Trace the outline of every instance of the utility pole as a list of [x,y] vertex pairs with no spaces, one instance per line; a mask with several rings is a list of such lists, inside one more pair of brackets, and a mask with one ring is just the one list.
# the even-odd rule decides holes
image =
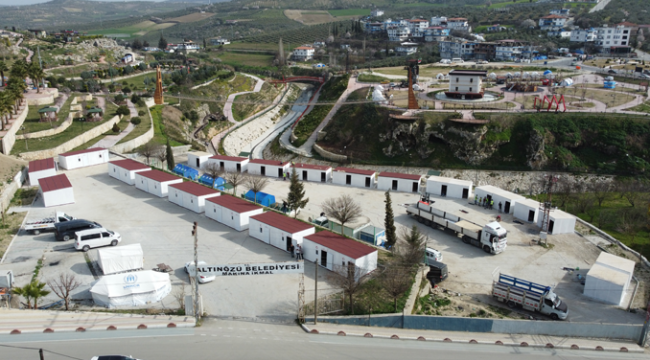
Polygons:
[[194,262],[195,266],[194,268],[195,272],[194,276],[195,286],[195,300],[194,304],[195,316],[197,323],[200,319],[199,302],[199,286],[198,255],[197,251],[198,245],[198,228],[197,230],[198,223],[194,221],[193,226],[192,234],[194,237]]
[[649,301],[647,308],[645,321],[642,329],[642,333],[638,343],[639,346],[645,347],[647,340],[648,332],[650,324],[650,303]]
[[314,311],[314,322],[315,326],[317,324],[318,308],[318,259],[316,258],[314,262],[315,266],[315,290]]
[[43,348],[39,349],[39,352],[40,360],[44,360],[44,358],[43,349],[41,349]]

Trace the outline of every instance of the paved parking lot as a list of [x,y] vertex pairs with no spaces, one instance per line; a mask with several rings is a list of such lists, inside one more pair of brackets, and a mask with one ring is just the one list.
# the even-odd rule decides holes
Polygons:
[[[51,215],[53,211],[60,210],[77,217],[96,221],[108,229],[118,231],[122,236],[121,245],[140,243],[144,251],[145,269],[150,269],[162,262],[176,269],[171,275],[174,291],[155,307],[178,307],[173,295],[184,282],[187,294],[191,291],[187,276],[183,270],[183,264],[193,259],[193,238],[191,234],[192,222],[197,221],[199,225],[199,259],[213,265],[221,264],[254,262],[258,263],[288,261],[292,260],[289,254],[248,236],[248,231],[238,232],[210,219],[180,207],[162,198],[153,196],[108,176],[106,165],[66,172],[75,190],[75,204],[46,209],[37,200],[27,217],[31,220]],[[213,282],[199,285],[205,309],[210,315],[251,317],[262,316],[290,316],[294,318],[297,311],[299,274],[286,275],[219,277]],[[19,275],[16,279],[17,287],[28,283],[39,258],[45,254],[44,267],[40,270],[39,280],[44,281],[58,276],[59,272],[72,271],[85,285],[77,291],[76,298],[90,298],[89,287],[94,279],[84,258],[84,253],[73,249],[73,241],[55,242],[52,232],[35,236],[21,232],[12,245],[0,269],[11,269]],[[313,299],[314,277],[314,266],[306,263],[305,282],[306,296]],[[326,271],[320,270],[319,275],[319,295],[323,296],[334,291],[328,283]],[[52,293],[40,303],[46,304],[59,300]],[[91,258],[96,258],[97,248],[87,252]]]

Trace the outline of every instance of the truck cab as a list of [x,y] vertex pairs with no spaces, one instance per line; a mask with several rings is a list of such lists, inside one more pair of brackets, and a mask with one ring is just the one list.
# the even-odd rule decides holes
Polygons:
[[481,240],[481,244],[489,246],[492,254],[498,254],[506,250],[507,244],[507,232],[499,223],[495,221],[485,225],[482,232]]
[[549,316],[553,319],[557,319],[564,320],[568,317],[568,308],[566,304],[559,298],[559,296],[549,289],[544,295],[544,298],[541,304],[539,312],[540,312]]

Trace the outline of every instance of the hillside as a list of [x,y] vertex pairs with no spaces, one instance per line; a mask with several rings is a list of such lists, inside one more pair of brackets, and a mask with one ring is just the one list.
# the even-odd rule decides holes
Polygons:
[[458,168],[532,170],[551,170],[581,172],[596,172],[625,175],[647,175],[649,170],[647,149],[650,144],[650,120],[639,117],[588,115],[575,113],[559,114],[474,114],[478,118],[485,118],[491,121],[486,125],[471,125],[452,122],[453,114],[435,113],[426,113],[425,118],[413,123],[388,120],[386,109],[370,104],[344,106],[324,130],[327,134],[318,145],[337,151],[345,146],[352,161],[364,163],[419,166],[437,168]]

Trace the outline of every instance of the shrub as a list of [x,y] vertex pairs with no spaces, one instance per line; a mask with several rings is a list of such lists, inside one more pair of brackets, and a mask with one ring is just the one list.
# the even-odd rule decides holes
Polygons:
[[134,104],[139,102],[141,98],[137,94],[133,94],[131,97],[131,102],[134,103]]
[[117,123],[115,123],[112,128],[112,131],[115,133],[119,133],[121,130]]
[[139,116],[143,116],[145,115],[145,111],[143,110],[139,110],[138,113]]
[[123,115],[125,116],[130,114],[130,111],[128,107],[124,105],[120,105],[116,111],[116,115]]
[[115,102],[118,104],[123,102],[125,98],[122,94],[119,94],[114,97]]
[[133,117],[130,121],[131,123],[135,125],[139,125],[141,122],[141,118],[139,117]]

